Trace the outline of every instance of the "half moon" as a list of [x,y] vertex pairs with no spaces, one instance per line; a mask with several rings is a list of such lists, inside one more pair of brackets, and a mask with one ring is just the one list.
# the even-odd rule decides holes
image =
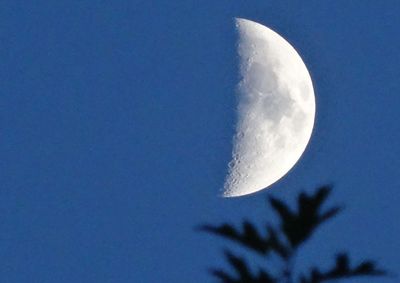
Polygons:
[[315,97],[311,79],[308,70],[296,50],[282,37],[267,27],[252,21],[244,19],[236,19],[236,26],[239,33],[238,53],[240,58],[240,71],[241,79],[238,85],[238,100],[236,134],[233,139],[232,161],[229,163],[228,174],[224,185],[223,196],[228,197],[240,196],[256,192],[271,185],[283,177],[296,163],[303,153],[310,139],[314,123],[315,113]]

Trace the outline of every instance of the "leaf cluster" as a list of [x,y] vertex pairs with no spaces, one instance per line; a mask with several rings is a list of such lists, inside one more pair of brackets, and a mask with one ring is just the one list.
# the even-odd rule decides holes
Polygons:
[[297,200],[297,209],[293,210],[283,201],[270,196],[267,200],[279,218],[279,224],[277,228],[267,223],[265,227],[266,236],[262,235],[255,226],[248,221],[243,222],[241,230],[227,223],[219,225],[201,225],[200,230],[228,239],[263,257],[267,260],[271,254],[277,255],[283,263],[283,269],[275,274],[264,268],[253,274],[244,258],[238,256],[228,250],[224,253],[229,264],[235,270],[233,275],[221,269],[212,269],[211,273],[222,282],[227,283],[277,283],[282,282],[291,283],[295,282],[304,283],[316,283],[362,276],[379,276],[386,275],[385,271],[378,269],[373,261],[367,260],[363,261],[354,267],[350,266],[348,254],[344,253],[337,255],[335,263],[332,267],[325,271],[321,271],[318,267],[312,267],[307,273],[303,273],[294,280],[293,265],[296,253],[300,246],[308,240],[320,225],[326,222],[338,214],[343,208],[336,206],[323,210],[322,207],[332,190],[331,186],[322,186],[310,195],[304,192],[299,194]]

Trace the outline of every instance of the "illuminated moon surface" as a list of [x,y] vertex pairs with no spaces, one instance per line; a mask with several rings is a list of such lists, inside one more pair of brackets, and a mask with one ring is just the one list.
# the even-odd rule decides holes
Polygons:
[[282,37],[270,29],[253,21],[242,19],[236,19],[236,25],[239,34],[238,51],[240,59],[240,73],[241,77],[238,87],[238,101],[236,133],[233,140],[232,160],[229,164],[229,171],[223,189],[223,196],[228,197],[240,196],[256,192],[270,186],[284,176],[296,163],[303,153],[309,141],[313,129],[315,113],[315,98],[311,79],[308,70],[296,50]]

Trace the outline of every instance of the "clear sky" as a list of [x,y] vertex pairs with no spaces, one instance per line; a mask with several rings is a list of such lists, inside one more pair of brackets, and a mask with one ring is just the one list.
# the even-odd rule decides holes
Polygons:
[[[348,209],[315,235],[297,262],[303,266],[313,263],[329,264],[331,252],[349,250],[354,261],[367,257],[378,259],[385,268],[400,271],[399,121],[400,3],[396,1],[122,1],[24,1],[0,1],[0,257],[0,280],[9,283],[38,282],[114,282],[214,282],[207,272],[208,267],[225,265],[220,249],[230,243],[193,230],[195,226],[205,222],[215,224],[225,221],[239,224],[243,218],[273,221],[271,211],[265,207],[265,198],[268,193],[291,201],[301,189],[311,190],[323,183],[336,184],[331,203],[345,204]],[[234,91],[238,77],[234,17],[243,17],[266,25],[285,37],[300,53],[312,76],[317,100],[317,117],[312,139],[304,155],[290,173],[268,190],[245,197],[226,199],[216,197],[224,181],[230,156],[235,117]],[[382,279],[353,282],[387,282]]]

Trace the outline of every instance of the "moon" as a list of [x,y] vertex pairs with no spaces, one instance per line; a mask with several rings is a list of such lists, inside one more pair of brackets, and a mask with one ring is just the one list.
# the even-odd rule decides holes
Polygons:
[[229,164],[222,195],[226,197],[232,197],[250,194],[271,186],[285,175],[296,163],[303,153],[311,137],[315,115],[315,99],[313,87],[310,75],[302,59],[293,47],[277,33],[263,25],[246,19],[236,18],[236,26],[239,35],[238,52],[240,60],[240,81],[237,88],[237,96],[238,100],[236,132],[233,138],[232,160]]

